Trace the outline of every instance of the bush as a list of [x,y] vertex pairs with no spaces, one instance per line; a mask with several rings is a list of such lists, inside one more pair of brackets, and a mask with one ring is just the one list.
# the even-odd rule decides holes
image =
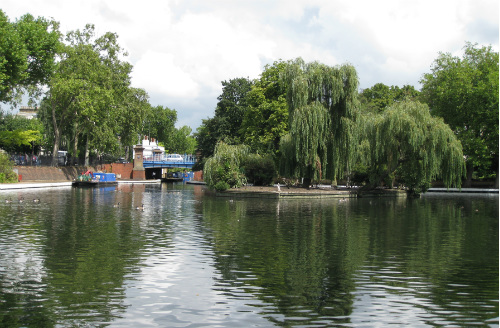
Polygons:
[[369,171],[368,167],[364,165],[358,164],[353,169],[350,175],[350,180],[353,185],[360,186],[366,184],[369,180]]
[[209,188],[221,191],[231,188],[235,188],[243,186],[246,182],[246,178],[242,173],[240,168],[242,160],[248,153],[248,147],[241,145],[228,145],[222,142],[219,142],[216,147],[214,155],[206,160],[204,167],[204,178],[206,183]]
[[218,181],[213,188],[214,189],[217,191],[224,191],[230,188],[230,186],[227,182],[223,181]]
[[8,155],[4,153],[0,153],[0,183],[13,183],[18,181],[18,179],[17,175],[13,170],[14,162],[10,161]]
[[252,183],[256,186],[264,186],[268,185],[272,183],[275,172],[275,165],[273,160],[271,156],[261,156],[257,154],[251,154],[246,157],[243,165],[244,173],[246,177],[248,182]]

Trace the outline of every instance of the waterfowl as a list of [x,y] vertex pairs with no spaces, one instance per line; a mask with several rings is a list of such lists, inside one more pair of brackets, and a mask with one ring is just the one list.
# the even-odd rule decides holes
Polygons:
[[119,202],[116,204],[112,206],[116,208],[120,206],[120,202]]
[[24,197],[21,197],[18,202],[21,203],[25,202],[24,201]]
[[6,198],[5,203],[12,203],[12,200],[11,199],[7,199]]
[[136,210],[144,210],[144,204],[141,204],[141,206],[138,206],[137,205]]
[[38,198],[34,199],[33,200],[34,203],[39,203],[40,201],[40,199]]

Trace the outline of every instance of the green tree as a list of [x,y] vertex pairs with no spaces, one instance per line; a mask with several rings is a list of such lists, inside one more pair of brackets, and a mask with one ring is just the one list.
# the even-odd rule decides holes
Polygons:
[[17,175],[13,170],[14,162],[10,161],[8,156],[6,153],[0,152],[0,183],[10,183],[17,182]]
[[427,102],[433,115],[441,116],[457,135],[463,146],[467,161],[467,185],[470,183],[474,169],[482,177],[496,176],[498,180],[499,84],[499,57],[498,52],[494,52],[491,47],[479,47],[475,44],[467,43],[464,49],[464,56],[460,58],[447,53],[440,53],[438,58],[434,62],[430,73],[425,74],[421,82],[423,99]]
[[172,139],[172,144],[170,152],[184,154],[194,154],[196,150],[196,139],[191,135],[192,129],[187,126],[182,126],[181,128],[175,129]]
[[246,97],[248,106],[245,112],[240,131],[241,138],[244,143],[250,146],[252,152],[263,154],[270,153],[276,157],[281,137],[288,133],[288,111],[285,96],[285,90],[279,75],[283,73],[286,67],[286,62],[278,61],[271,66],[267,65],[261,75],[260,79],[254,81],[251,91],[248,92]]
[[121,60],[124,53],[118,44],[116,34],[107,33],[96,39],[93,25],[87,25],[83,31],[78,30],[68,33],[65,46],[55,72],[49,83],[49,89],[45,100],[47,105],[40,108],[49,112],[42,115],[46,123],[50,123],[53,134],[53,165],[57,164],[57,154],[63,133],[67,135],[72,144],[72,155],[74,159],[78,154],[79,139],[83,137],[86,142],[85,158],[87,163],[88,149],[97,149],[101,154],[118,146],[118,140],[117,136],[119,129],[116,125],[116,118],[119,114],[120,102],[128,98],[121,96],[127,93],[130,80],[131,65]]
[[170,109],[167,107],[157,106],[150,109],[143,125],[143,134],[155,138],[160,142],[164,144],[166,148],[166,151],[171,151],[172,145],[173,136],[175,132],[175,124],[177,120],[177,114],[176,110]]
[[266,186],[271,184],[275,175],[275,164],[272,156],[269,154],[263,156],[259,154],[253,153],[246,156],[242,164],[245,176],[248,182],[256,186]]
[[0,35],[3,35],[0,39],[0,100],[3,102],[9,101],[12,97],[12,90],[25,79],[26,75],[27,61],[26,62],[27,52],[22,42],[21,38],[3,11],[0,10]]
[[378,83],[373,86],[362,91],[359,96],[361,108],[364,112],[368,111],[373,112],[380,112],[389,106],[397,102],[405,100],[417,100],[419,96],[420,92],[416,90],[413,86],[405,85],[401,88],[397,86],[392,86],[390,87],[382,83]]
[[204,180],[209,188],[221,191],[235,187],[240,187],[246,183],[246,179],[242,171],[242,164],[245,157],[249,152],[248,146],[240,145],[229,145],[223,142],[219,142],[216,146],[214,155],[206,160],[203,171]]
[[0,148],[12,153],[29,153],[34,152],[36,148],[40,147],[42,143],[44,131],[43,124],[37,118],[29,119],[12,115],[6,115],[0,114]]
[[199,151],[201,156],[201,162],[204,163],[205,159],[213,155],[216,144],[221,141],[231,144],[237,144],[241,142],[240,130],[247,107],[247,95],[252,86],[252,82],[247,78],[237,78],[231,80],[222,82],[223,89],[222,94],[218,97],[218,101],[214,117],[202,120],[202,123],[195,134]]
[[117,123],[118,131],[117,131],[121,144],[125,149],[125,159],[128,161],[132,152],[131,146],[140,142],[140,135],[143,130],[143,124],[146,120],[146,118],[151,109],[151,106],[149,102],[149,97],[145,90],[134,88],[128,88],[124,94],[122,100],[117,103]]
[[357,106],[357,98],[358,78],[354,67],[347,65],[332,67],[316,62],[306,64],[301,58],[294,61],[290,61],[283,76],[286,89],[290,135],[282,138],[280,147],[282,162],[280,166],[282,175],[290,177],[303,177],[305,186],[309,186],[311,179],[326,178],[335,180],[349,170],[354,158],[355,132],[355,118]]
[[376,187],[383,181],[393,177],[406,186],[411,194],[418,194],[427,190],[434,179],[440,177],[447,187],[460,187],[465,168],[461,144],[449,126],[440,118],[431,116],[427,105],[418,102],[404,101],[393,105],[380,114],[371,116],[364,122],[370,147],[370,184],[365,186],[364,190]]
[[7,102],[11,101],[15,102],[19,101],[23,93],[27,91],[30,96],[35,97],[40,96],[43,85],[45,86],[53,73],[55,64],[56,57],[60,44],[59,23],[40,17],[35,19],[32,15],[26,14],[14,23],[11,23],[6,15],[0,10],[0,45],[0,102]]
[[194,137],[196,141],[197,147],[197,151],[199,154],[198,160],[194,166],[193,165],[193,170],[203,170],[204,165],[206,160],[214,154],[214,148],[218,141],[223,139],[219,129],[219,123],[220,119],[216,117],[201,120],[202,124],[198,127]]
[[15,152],[20,150],[22,146],[27,147],[27,149],[31,149],[34,143],[38,143],[42,138],[40,131],[32,130],[22,130],[18,129],[13,131],[0,131],[0,147],[5,150],[11,152]]
[[240,140],[239,135],[239,130],[241,126],[247,106],[247,102],[246,97],[252,86],[252,82],[247,78],[237,78],[222,82],[223,90],[222,94],[217,99],[219,100],[215,110],[215,116],[220,118],[222,127],[224,130],[222,132],[226,140],[235,143],[239,143]]

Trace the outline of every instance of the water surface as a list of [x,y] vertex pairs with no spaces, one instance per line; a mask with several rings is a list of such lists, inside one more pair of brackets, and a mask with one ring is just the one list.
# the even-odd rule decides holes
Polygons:
[[311,200],[233,199],[213,197],[201,186],[163,184],[159,185],[127,185],[98,189],[60,188],[0,192],[0,326],[11,327],[198,327],[202,326],[225,327],[381,327],[387,325],[421,327],[451,326],[460,327],[498,327],[498,195],[468,195],[429,194],[417,200],[395,199],[353,199],[343,203],[335,199]]

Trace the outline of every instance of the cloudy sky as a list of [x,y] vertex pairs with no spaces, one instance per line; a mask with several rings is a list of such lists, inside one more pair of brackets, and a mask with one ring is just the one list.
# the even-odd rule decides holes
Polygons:
[[280,0],[100,0],[2,0],[0,7],[12,21],[27,13],[60,21],[62,32],[83,28],[88,23],[94,24],[99,35],[109,31],[118,34],[120,44],[129,54],[128,60],[134,65],[132,77],[133,86],[145,89],[149,95],[151,104],[165,106],[178,111],[177,126],[188,125],[195,131],[202,119],[213,117],[217,99],[221,92],[221,81],[241,77],[258,78],[264,66],[280,59],[286,60],[301,57],[307,61],[318,61],[332,66],[345,63],[353,64],[358,72],[361,88],[367,88],[379,83],[402,86],[408,84],[420,89],[419,81],[424,73],[429,72],[432,63],[441,51],[460,55],[466,41],[491,46],[498,52],[499,34],[499,0]]

